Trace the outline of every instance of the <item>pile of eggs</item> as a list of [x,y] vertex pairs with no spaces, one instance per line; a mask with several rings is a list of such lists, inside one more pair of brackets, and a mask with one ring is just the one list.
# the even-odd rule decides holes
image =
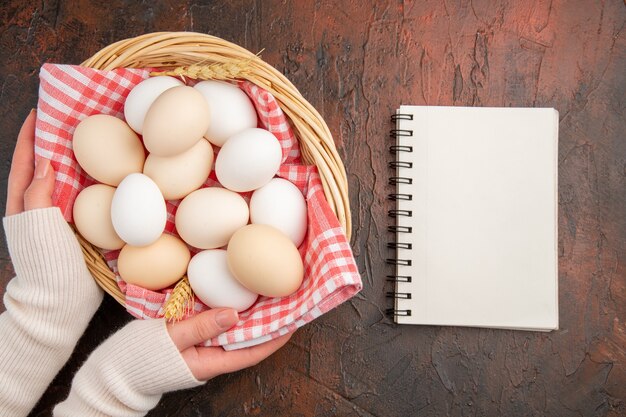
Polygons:
[[[87,117],[76,128],[73,139],[74,154],[82,169],[99,183],[86,188],[77,196],[73,209],[74,224],[83,237],[95,246],[108,250],[120,250],[117,266],[120,276],[126,282],[151,290],[167,289],[186,274],[196,296],[209,307],[230,307],[242,312],[252,306],[259,296],[280,297],[290,295],[299,288],[303,279],[303,266],[298,247],[304,239],[307,227],[307,212],[305,199],[299,189],[289,181],[275,177],[282,160],[281,145],[273,134],[257,127],[256,110],[246,94],[234,85],[217,81],[203,81],[191,87],[172,77],[156,77],[141,81],[128,95],[124,108],[125,122],[113,116],[100,114]],[[166,200],[180,200],[174,219],[179,237],[164,232],[167,219]],[[203,187],[213,168],[222,187]],[[252,192],[249,203],[241,196],[241,192]]]

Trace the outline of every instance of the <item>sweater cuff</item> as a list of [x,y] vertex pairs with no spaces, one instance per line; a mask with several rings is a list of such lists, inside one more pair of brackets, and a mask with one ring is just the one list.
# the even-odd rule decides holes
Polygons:
[[54,416],[141,416],[157,405],[163,393],[202,385],[206,381],[199,381],[194,377],[168,333],[164,319],[136,320],[128,324],[97,348],[75,376],[70,393],[67,399],[54,409]]
[[72,230],[64,219],[58,206],[49,208],[29,210],[15,215],[4,217],[3,222],[7,239],[7,244],[17,276],[32,277],[34,272],[48,271],[52,264],[63,265],[67,267],[84,267],[84,260],[80,246]]
[[165,319],[154,319],[152,320],[136,320],[128,325],[125,334],[125,339],[118,348],[126,350],[128,357],[132,364],[128,367],[134,376],[134,381],[138,391],[152,395],[161,395],[167,392],[195,387],[206,383],[195,378],[169,335]]

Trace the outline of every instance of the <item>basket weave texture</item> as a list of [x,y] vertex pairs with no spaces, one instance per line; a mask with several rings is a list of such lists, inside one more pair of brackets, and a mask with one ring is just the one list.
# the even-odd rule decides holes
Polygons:
[[[186,32],[163,32],[148,34],[120,41],[105,47],[80,65],[101,70],[111,70],[117,68],[152,68],[165,70],[199,64],[203,66],[224,65],[227,69],[231,63],[236,68],[244,67],[245,71],[233,72],[232,78],[247,80],[269,91],[276,99],[291,123],[297,137],[304,162],[316,166],[320,175],[325,196],[349,239],[351,232],[350,212],[347,180],[344,166],[338,154],[331,134],[322,117],[287,78],[256,55],[238,45],[210,35]],[[125,306],[124,295],[117,285],[114,274],[107,265],[98,249],[77,234],[88,268],[100,286],[121,304]],[[226,72],[214,74],[216,79],[229,79],[230,75]],[[202,75],[203,79],[210,78]]]

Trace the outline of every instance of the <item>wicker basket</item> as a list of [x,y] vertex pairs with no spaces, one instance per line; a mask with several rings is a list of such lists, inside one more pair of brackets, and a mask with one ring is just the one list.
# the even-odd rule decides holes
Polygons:
[[[327,201],[337,216],[349,239],[351,232],[350,214],[347,179],[344,166],[338,154],[331,134],[324,120],[310,103],[305,100],[293,84],[279,72],[260,58],[242,47],[210,35],[187,32],[163,32],[148,34],[120,41],[106,47],[81,64],[94,69],[109,70],[122,67],[143,68],[147,67],[168,69],[202,63],[201,65],[239,63],[245,61],[247,71],[237,78],[247,80],[271,92],[292,124],[299,142],[303,160],[308,164],[315,164],[318,169]],[[125,305],[124,296],[117,285],[114,274],[108,267],[98,249],[77,234],[82,247],[88,268],[100,286],[121,304]]]

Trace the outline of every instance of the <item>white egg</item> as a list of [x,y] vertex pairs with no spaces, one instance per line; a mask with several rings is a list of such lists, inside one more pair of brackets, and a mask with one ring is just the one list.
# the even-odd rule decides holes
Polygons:
[[230,137],[220,150],[215,163],[215,171],[218,179],[223,186],[231,190],[238,192],[252,191],[265,185],[274,177],[280,166],[282,158],[282,152],[280,144],[277,138],[267,130],[256,128],[250,128]]
[[209,105],[210,111],[210,124],[205,136],[210,142],[217,146],[223,146],[227,139],[236,134],[246,129],[257,127],[257,114],[253,104],[245,93],[235,85],[220,81],[209,80],[200,82],[194,86],[204,97]]
[[225,250],[214,249],[216,250],[207,250],[200,252],[193,257],[189,263],[187,271],[189,282],[196,296],[205,304],[211,308],[226,307],[235,309],[240,312],[245,310],[252,306],[259,296],[256,293],[252,292],[239,283],[230,272],[227,261],[227,255]]
[[250,215],[251,223],[269,225],[274,227],[282,232],[289,237],[296,247],[300,246],[305,236],[307,229],[307,208],[305,199],[301,192],[294,184],[287,180],[280,178],[274,178],[266,185],[258,189],[252,194],[250,202]]
[[164,230],[167,216],[165,201],[157,185],[145,174],[133,173],[124,178],[115,192],[111,206],[111,218],[115,231],[121,239],[131,246],[146,246],[151,244],[159,238]]
[[149,108],[159,95],[165,91],[173,87],[184,85],[184,83],[178,79],[166,76],[150,77],[136,85],[127,96],[124,106],[124,115],[127,123],[137,133],[142,134],[144,120]]
[[219,187],[209,187],[196,190],[183,199],[178,207],[175,218],[176,228],[180,236],[187,244],[200,249],[212,249],[221,247],[226,245],[233,234],[240,228],[246,225],[249,219],[249,208],[243,197],[236,193]]

